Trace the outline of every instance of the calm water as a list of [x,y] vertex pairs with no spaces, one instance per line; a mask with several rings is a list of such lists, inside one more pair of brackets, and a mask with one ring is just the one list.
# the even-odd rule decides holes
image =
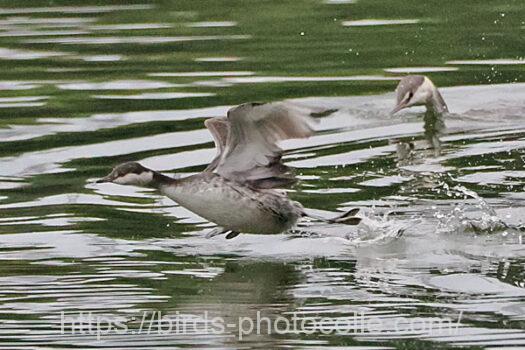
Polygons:
[[[143,349],[207,348],[222,349],[276,348],[311,349],[421,349],[455,347],[496,349],[525,347],[525,250],[523,244],[525,161],[525,5],[519,0],[421,2],[414,0],[193,1],[53,1],[18,0],[0,2],[0,349],[128,348]],[[289,195],[320,214],[360,207],[364,221],[357,227],[302,223],[296,232],[278,235],[242,235],[228,242],[222,237],[204,238],[212,225],[156,193],[138,188],[92,183],[119,162],[134,160],[169,174],[187,175],[202,170],[214,155],[212,138],[202,125],[205,118],[223,115],[230,106],[248,101],[272,101],[287,99],[306,106],[336,111],[321,120],[318,134],[307,141],[286,141],[286,162],[296,168],[301,181]],[[390,116],[397,79],[406,72],[424,72],[440,86],[451,111],[439,156],[427,147],[421,109]],[[263,332],[249,331],[249,319],[256,322],[258,313],[283,329],[288,319],[308,325],[300,332]],[[399,160],[395,145],[401,142],[414,142],[413,156]],[[70,330],[82,312],[84,329]],[[213,317],[223,322],[224,332],[215,332]]]

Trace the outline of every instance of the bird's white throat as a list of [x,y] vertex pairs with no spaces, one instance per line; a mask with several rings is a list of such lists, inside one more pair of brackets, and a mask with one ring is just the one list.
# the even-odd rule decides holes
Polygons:
[[116,178],[113,182],[118,184],[125,185],[129,185],[144,186],[148,185],[152,182],[153,178],[153,172],[149,171],[146,171],[139,174],[131,173],[129,173],[121,177]]
[[[441,114],[447,111],[447,108],[437,88],[434,84],[429,78],[425,77],[424,81],[416,92],[415,99],[419,99],[426,102],[424,104],[429,108],[431,108],[435,113]],[[419,93],[422,96],[418,96]]]

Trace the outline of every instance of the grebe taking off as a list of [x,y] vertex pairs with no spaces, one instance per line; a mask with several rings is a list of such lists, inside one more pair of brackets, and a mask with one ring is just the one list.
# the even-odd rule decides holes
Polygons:
[[202,217],[220,226],[212,231],[209,235],[227,234],[226,238],[233,238],[242,232],[247,233],[274,234],[289,230],[301,216],[306,216],[332,223],[338,222],[357,226],[361,219],[354,216],[359,210],[355,209],[331,219],[327,219],[307,214],[300,203],[290,200],[285,193],[276,189],[288,186],[296,182],[296,178],[281,161],[282,149],[276,144],[282,140],[293,138],[306,138],[313,134],[312,124],[314,120],[309,113],[301,108],[284,103],[246,103],[230,109],[225,117],[212,118],[205,121],[205,125],[212,134],[217,150],[217,155],[203,172],[180,179],[174,179],[143,166],[135,162],[124,163],[115,167],[111,173],[96,182],[111,182],[124,185],[133,185],[155,188],[174,201]]
[[430,145],[434,150],[437,157],[441,152],[441,143],[438,137],[445,131],[445,124],[443,118],[448,112],[448,108],[441,94],[432,81],[428,77],[420,75],[408,75],[401,79],[396,89],[396,105],[390,114],[395,114],[401,110],[407,108],[414,106],[426,106],[426,111],[424,117],[424,122],[425,136]]

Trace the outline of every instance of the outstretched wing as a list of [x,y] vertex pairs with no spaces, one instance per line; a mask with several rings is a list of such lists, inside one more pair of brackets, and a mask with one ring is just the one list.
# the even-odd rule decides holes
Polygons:
[[210,172],[214,170],[219,162],[226,146],[228,136],[230,127],[228,119],[225,117],[216,117],[205,120],[204,124],[211,134],[212,134],[217,151],[217,153],[215,157],[205,170],[206,171]]
[[271,188],[285,186],[295,182],[295,177],[289,173],[289,169],[281,161],[282,149],[276,144],[280,141],[292,138],[306,138],[313,134],[312,124],[316,120],[310,116],[309,110],[290,104],[281,102],[264,104],[256,103],[249,103],[243,104],[229,110],[227,120],[229,124],[229,131],[225,147],[214,167],[214,171],[222,176],[234,180],[248,183],[257,188]]

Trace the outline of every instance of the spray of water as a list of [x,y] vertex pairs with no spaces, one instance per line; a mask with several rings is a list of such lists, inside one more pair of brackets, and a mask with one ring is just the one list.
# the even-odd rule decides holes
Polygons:
[[451,188],[446,183],[442,183],[442,188],[449,197],[463,198],[465,200],[470,198],[475,200],[474,208],[480,212],[480,216],[475,218],[469,216],[467,212],[472,211],[472,204],[468,204],[464,201],[457,203],[452,211],[444,213],[438,210],[434,215],[438,220],[438,232],[464,232],[489,233],[503,231],[510,228],[498,215],[492,206],[475,192],[461,185],[457,185]]

